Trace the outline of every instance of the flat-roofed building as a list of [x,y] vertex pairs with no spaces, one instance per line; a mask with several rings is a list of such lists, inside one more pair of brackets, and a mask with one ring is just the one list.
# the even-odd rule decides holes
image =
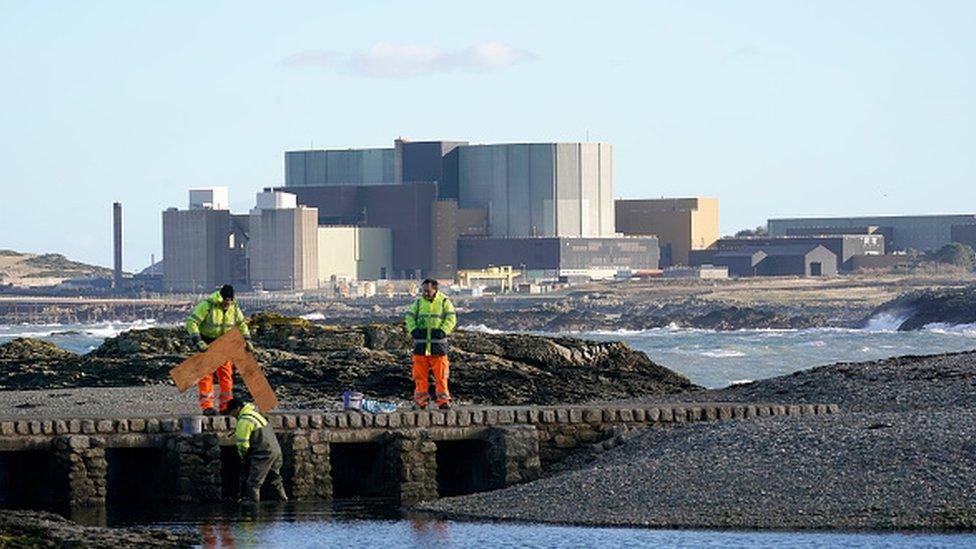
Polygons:
[[911,249],[922,251],[932,251],[952,242],[952,226],[958,225],[976,224],[976,215],[968,214],[950,214],[946,215],[890,216],[839,217],[829,218],[796,218],[770,219],[767,224],[771,236],[788,236],[793,231],[801,230],[808,231],[812,229],[824,234],[833,234],[834,230],[875,227],[875,231],[885,236],[888,251],[904,251]]
[[633,199],[619,199],[615,201],[615,226],[617,232],[626,235],[657,235],[661,247],[662,266],[681,265],[689,265],[689,251],[708,249],[719,237],[719,205],[717,198],[694,197],[689,198]]
[[393,272],[392,261],[393,244],[391,229],[383,227],[337,226],[319,226],[318,231],[318,274],[321,287],[325,287],[333,280],[373,280],[388,279]]
[[258,193],[257,203],[266,207],[256,207],[251,211],[249,221],[249,243],[247,253],[252,287],[265,290],[303,290],[319,288],[318,267],[318,213],[316,209],[298,205],[294,207],[276,207],[280,203],[293,204],[295,200],[270,196],[272,192]]
[[658,268],[659,254],[656,237],[543,237],[537,238],[458,238],[458,262],[460,270],[483,269],[493,266],[510,266],[519,271],[526,271],[533,278],[582,277],[597,279],[613,278],[618,272],[653,270]]

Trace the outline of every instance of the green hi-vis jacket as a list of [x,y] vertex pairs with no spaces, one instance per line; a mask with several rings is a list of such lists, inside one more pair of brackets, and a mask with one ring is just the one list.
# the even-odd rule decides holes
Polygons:
[[218,291],[214,291],[209,297],[198,304],[186,321],[186,327],[190,336],[200,335],[204,338],[212,340],[221,336],[236,326],[245,338],[250,336],[244,315],[236,301],[225,311],[222,307],[223,300]]
[[[406,327],[409,332],[419,329],[424,330],[424,338],[414,337],[413,355],[433,356],[446,355],[448,350],[448,342],[447,337],[453,330],[457,322],[454,306],[444,294],[438,292],[432,301],[428,301],[425,297],[421,296],[412,304],[406,317]],[[444,333],[433,334],[434,330],[439,330]]]
[[260,414],[254,404],[248,402],[242,408],[237,417],[237,422],[235,432],[236,445],[239,455],[243,458],[250,453],[251,457],[266,457],[280,454],[281,450],[276,437],[267,419]]

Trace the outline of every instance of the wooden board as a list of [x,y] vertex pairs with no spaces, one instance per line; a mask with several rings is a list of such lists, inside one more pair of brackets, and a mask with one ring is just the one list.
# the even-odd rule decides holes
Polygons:
[[196,354],[170,370],[170,374],[180,393],[196,385],[204,376],[213,374],[217,368],[229,360],[233,361],[255,403],[262,412],[267,412],[279,406],[273,390],[261,371],[260,367],[251,354],[247,352],[243,336],[237,328],[234,328],[211,343],[206,351]]

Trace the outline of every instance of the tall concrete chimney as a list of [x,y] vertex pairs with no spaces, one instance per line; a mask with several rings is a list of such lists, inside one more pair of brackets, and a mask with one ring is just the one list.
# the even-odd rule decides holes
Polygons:
[[114,257],[113,288],[120,289],[122,285],[122,204],[116,201],[113,205],[113,217]]

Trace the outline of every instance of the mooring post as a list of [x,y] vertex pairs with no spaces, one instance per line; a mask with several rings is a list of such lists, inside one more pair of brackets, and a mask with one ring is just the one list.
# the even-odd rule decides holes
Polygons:
[[68,435],[56,437],[52,442],[58,466],[57,474],[62,475],[66,480],[66,493],[61,497],[56,498],[71,506],[81,506],[104,505],[106,498],[106,480],[107,462],[105,456],[104,439],[85,435]]

